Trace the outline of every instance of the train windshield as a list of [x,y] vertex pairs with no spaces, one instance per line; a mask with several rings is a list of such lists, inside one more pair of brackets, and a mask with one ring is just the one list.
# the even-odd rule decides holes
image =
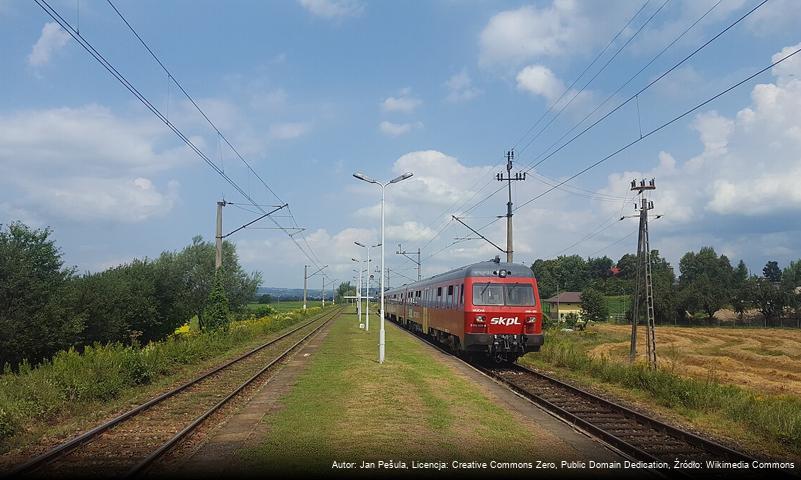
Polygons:
[[482,306],[491,305],[532,306],[536,305],[533,288],[530,284],[509,284],[487,283],[479,283],[473,285],[473,304]]
[[506,305],[523,306],[534,306],[535,304],[534,294],[532,285],[528,284],[504,284],[506,288],[505,290],[506,296]]
[[503,286],[504,285],[500,284],[484,283],[486,284],[473,284],[473,305],[504,305]]

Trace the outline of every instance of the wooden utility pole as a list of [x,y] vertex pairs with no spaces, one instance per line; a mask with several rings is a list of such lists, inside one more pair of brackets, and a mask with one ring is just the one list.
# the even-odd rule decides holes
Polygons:
[[641,197],[639,205],[635,203],[635,209],[639,209],[639,227],[635,292],[633,301],[632,322],[632,327],[629,358],[631,362],[635,362],[637,351],[637,328],[639,321],[640,300],[641,294],[639,289],[644,288],[646,307],[646,350],[648,363],[650,368],[656,368],[655,320],[653,291],[650,258],[650,249],[648,227],[648,211],[654,208],[653,202],[648,200],[645,192],[649,190],[655,190],[655,182],[652,178],[650,181],[640,180],[639,184],[635,179],[631,183],[631,191],[637,191]]

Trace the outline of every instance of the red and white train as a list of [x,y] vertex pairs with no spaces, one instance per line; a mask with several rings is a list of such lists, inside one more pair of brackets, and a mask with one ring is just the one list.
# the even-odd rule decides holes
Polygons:
[[528,351],[539,351],[544,341],[542,330],[542,310],[536,281],[530,268],[524,265],[504,263],[496,260],[473,264],[440,274],[433,277],[388,290],[385,294],[385,314],[387,318],[408,329],[430,336],[449,347],[458,354],[468,356],[485,355],[499,362],[513,361]]

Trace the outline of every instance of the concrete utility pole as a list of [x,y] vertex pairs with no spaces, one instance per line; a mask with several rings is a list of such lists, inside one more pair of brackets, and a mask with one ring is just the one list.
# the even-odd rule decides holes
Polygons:
[[507,212],[506,216],[507,220],[507,244],[506,248],[507,260],[508,264],[513,262],[513,231],[512,218],[513,214],[512,203],[512,181],[522,181],[526,179],[526,172],[517,172],[513,177],[511,173],[514,156],[514,150],[510,150],[506,152],[507,166],[506,165],[507,174],[505,178],[502,173],[498,173],[495,178],[499,181],[507,181],[508,193]]
[[223,200],[217,202],[216,229],[216,233],[215,237],[216,241],[215,270],[215,271],[220,269],[222,265],[222,246],[223,242],[222,223],[222,210],[225,205],[227,201]]
[[639,209],[639,228],[637,258],[637,269],[635,291],[633,302],[632,321],[632,327],[629,358],[631,362],[635,362],[637,351],[637,328],[639,320],[640,294],[641,287],[645,288],[646,312],[646,350],[649,367],[655,370],[656,366],[655,321],[654,304],[650,258],[650,249],[648,227],[648,211],[654,208],[653,202],[647,200],[645,192],[649,190],[655,190],[655,182],[653,178],[649,181],[641,180],[638,184],[636,180],[631,181],[631,190],[638,192],[641,197],[639,205],[635,204],[635,209]]
[[416,261],[413,257],[408,256],[411,254],[414,254],[414,252],[408,252],[403,249],[401,244],[398,244],[398,249],[396,253],[404,256],[413,262],[417,265],[417,270],[418,276],[417,280],[420,281],[421,279],[421,250],[419,247],[417,250],[417,257]]

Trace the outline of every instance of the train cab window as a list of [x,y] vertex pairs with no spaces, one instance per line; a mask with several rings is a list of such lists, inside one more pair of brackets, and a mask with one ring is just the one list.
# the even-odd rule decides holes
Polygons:
[[473,285],[473,305],[504,305],[503,284],[491,283],[477,283]]

